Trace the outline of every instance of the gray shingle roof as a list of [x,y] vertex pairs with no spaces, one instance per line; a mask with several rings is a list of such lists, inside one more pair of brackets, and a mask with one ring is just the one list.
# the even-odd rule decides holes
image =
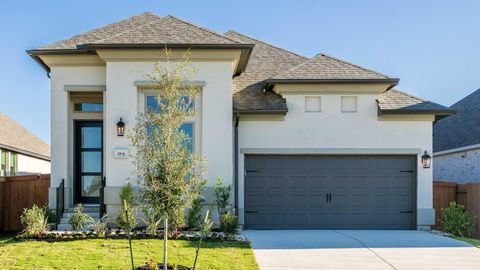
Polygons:
[[76,49],[77,45],[90,44],[239,44],[239,43],[220,34],[210,30],[193,24],[172,16],[160,17],[152,13],[146,12],[90,31],[39,48],[43,50],[48,49]]
[[433,151],[436,152],[474,145],[476,144],[480,144],[480,88],[474,92],[451,106],[450,108],[458,110],[456,114],[435,123],[433,130]]
[[309,59],[298,65],[291,68],[272,77],[272,79],[277,80],[333,80],[340,79],[344,80],[379,79],[393,79],[385,75],[375,71],[370,70],[337,58],[323,54],[317,54],[316,56]]
[[4,148],[22,153],[29,155],[38,156],[46,159],[50,159],[50,146],[22,126],[17,123],[11,119],[3,113],[0,113],[0,148]]
[[[233,31],[228,32],[223,35],[172,16],[161,17],[148,12],[135,16],[39,48],[40,52],[70,49],[77,49],[79,45],[91,45],[95,46],[108,45],[129,45],[142,46],[146,44],[188,44],[230,46],[242,46],[250,50],[251,44],[255,44],[248,61],[248,54],[242,50],[242,64],[235,74],[242,74],[233,78],[233,108],[235,112],[278,112],[285,113],[287,109],[285,100],[279,95],[271,91],[263,91],[266,84],[281,80],[293,80],[298,81],[307,80],[384,80],[395,83],[397,79],[324,54],[319,54],[310,59]],[[399,113],[422,110],[443,110],[443,106],[414,97],[405,93],[391,90],[379,97],[379,107],[382,111]],[[30,54],[49,71],[48,67],[39,59],[31,49]],[[247,60],[248,66],[243,72]]]
[[456,112],[447,107],[430,101],[425,100],[402,91],[398,89],[392,89],[380,95],[378,99],[378,105],[381,110],[385,112],[390,111],[416,111],[420,112],[424,111],[427,112],[436,111],[443,112],[449,114]]
[[277,74],[301,63],[309,59],[294,53],[233,31],[229,31],[223,35],[243,43],[254,43],[255,45],[251,54],[249,62],[245,71],[239,76],[234,77],[233,82],[233,108],[235,112],[250,111],[257,111],[261,110],[268,111],[287,111],[286,102],[281,96],[271,91],[267,92],[262,91],[265,84],[265,80]]

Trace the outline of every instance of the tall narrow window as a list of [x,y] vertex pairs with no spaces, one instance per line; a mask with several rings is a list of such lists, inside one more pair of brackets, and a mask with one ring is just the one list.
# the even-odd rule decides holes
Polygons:
[[6,176],[7,164],[7,152],[5,151],[0,151],[0,176]]
[[306,96],[305,99],[305,112],[321,112],[321,97],[315,96]]
[[9,175],[14,176],[16,173],[16,154],[10,152],[9,159]]
[[355,96],[344,96],[342,97],[341,98],[341,111],[344,112],[357,112],[357,97]]

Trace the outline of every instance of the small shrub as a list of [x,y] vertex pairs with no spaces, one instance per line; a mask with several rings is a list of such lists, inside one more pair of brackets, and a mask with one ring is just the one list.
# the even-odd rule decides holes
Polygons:
[[441,209],[443,216],[442,221],[442,225],[443,231],[462,237],[470,235],[474,229],[475,225],[475,221],[476,217],[466,212],[464,206],[455,202],[450,202],[449,207]]
[[119,227],[126,230],[135,228],[138,224],[136,215],[132,205],[131,205],[127,203],[126,204],[122,204],[119,215],[117,217],[117,223],[118,227]]
[[146,264],[147,269],[154,270],[156,270],[158,266],[158,265],[153,259],[149,259],[146,263],[145,266]]
[[128,204],[132,205],[134,202],[134,197],[135,199],[133,188],[130,182],[126,182],[126,184],[125,185],[121,187],[119,194],[120,199],[123,203],[124,200],[126,200]]
[[220,219],[220,230],[228,235],[230,235],[235,234],[239,226],[238,222],[238,218],[236,214],[232,211],[229,211],[221,216]]
[[143,218],[142,219],[146,226],[146,233],[151,235],[155,237],[162,224],[162,217],[158,210],[152,208],[148,208],[143,211],[145,217]]
[[[131,229],[136,227],[138,223],[136,215],[133,207],[134,199],[134,193],[133,188],[130,182],[127,182],[121,189],[119,195],[121,203],[121,208],[118,216],[117,217],[117,224],[119,228],[125,229],[129,228]],[[126,219],[128,214],[128,220]],[[126,203],[123,202],[126,201]]]
[[214,189],[214,194],[216,203],[216,207],[218,211],[218,213],[220,217],[225,214],[226,214],[228,209],[227,208],[229,204],[231,189],[232,191],[232,187],[231,185],[227,186],[225,186],[223,179],[220,177],[218,177]]
[[98,234],[102,234],[106,232],[107,226],[108,220],[109,222],[108,214],[106,214],[98,220],[96,220],[93,218],[89,216],[87,216],[87,223],[90,229],[94,232]]
[[48,221],[48,214],[45,210],[45,208],[40,208],[34,205],[29,209],[25,208],[21,216],[21,223],[24,229],[24,233],[30,236],[39,236],[45,233],[51,229],[50,225]]
[[205,201],[203,197],[199,197],[194,200],[191,207],[188,212],[187,217],[187,225],[190,229],[197,228],[199,227],[200,223],[201,216],[202,204]]
[[86,225],[88,217],[83,211],[83,205],[81,204],[77,204],[74,209],[74,214],[70,217],[68,222],[74,231],[78,231],[83,229]]

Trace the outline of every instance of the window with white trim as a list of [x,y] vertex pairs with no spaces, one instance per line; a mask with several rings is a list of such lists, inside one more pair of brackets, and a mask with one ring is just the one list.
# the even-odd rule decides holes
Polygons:
[[349,113],[353,112],[357,112],[357,97],[355,96],[342,96],[341,99],[341,112],[345,112]]
[[[186,121],[188,122],[183,123],[181,127],[180,128],[181,131],[187,135],[189,139],[186,143],[191,153],[194,150],[195,132],[194,133],[195,125],[194,121]],[[160,108],[159,108],[157,100],[157,96],[153,95],[146,95],[146,107],[145,105],[146,111],[148,111],[159,112]],[[194,104],[193,100],[190,104],[189,110],[194,108]]]
[[305,112],[321,112],[321,97],[319,96],[306,96],[305,99]]

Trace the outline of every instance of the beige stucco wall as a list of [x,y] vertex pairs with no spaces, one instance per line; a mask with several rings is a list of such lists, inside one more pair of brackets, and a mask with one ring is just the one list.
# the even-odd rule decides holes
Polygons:
[[55,208],[56,203],[55,198],[55,189],[60,183],[62,179],[65,179],[65,197],[66,205],[71,204],[72,200],[73,170],[73,119],[71,114],[71,110],[69,94],[65,89],[65,85],[105,85],[106,79],[106,70],[104,66],[84,66],[74,67],[61,65],[51,67],[51,186],[50,190],[49,203],[52,208]]
[[[422,117],[399,119],[378,118],[376,101],[377,95],[364,90],[358,96],[358,113],[342,113],[340,109],[341,94],[335,94],[332,87],[320,94],[322,99],[322,113],[304,113],[304,97],[306,92],[310,95],[315,94],[315,89],[309,87],[308,91],[290,89],[284,93],[289,111],[285,117],[259,117],[255,116],[241,117],[239,128],[239,149],[261,150],[267,154],[270,148],[291,153],[337,151],[342,148],[343,153],[374,153],[392,154],[405,153],[417,155],[418,159],[423,151],[432,152],[432,119]],[[105,66],[98,65],[73,67],[60,65],[52,67],[51,77],[52,143],[52,187],[57,187],[63,177],[66,181],[66,200],[68,206],[72,201],[73,167],[73,117],[68,93],[65,89],[65,85],[106,85],[104,96],[104,114],[99,116],[104,119],[104,173],[107,178],[105,200],[109,211],[115,212],[119,204],[118,195],[119,188],[129,178],[134,185],[136,183],[131,173],[133,168],[129,159],[113,159],[113,152],[115,148],[131,149],[128,138],[116,136],[116,124],[121,116],[126,124],[126,133],[135,125],[135,117],[144,107],[143,90],[135,86],[135,81],[145,80],[144,74],[152,71],[153,61],[108,61]],[[210,193],[217,176],[222,176],[227,184],[232,184],[233,162],[232,88],[232,61],[194,61],[198,72],[193,80],[205,82],[198,98],[199,113],[195,127],[196,138],[195,147],[196,152],[206,157],[209,165],[207,192]],[[418,225],[428,225],[433,223],[432,194],[432,169],[423,169],[418,162]],[[240,152],[238,156],[239,160],[239,193],[240,221],[243,222],[243,171],[244,153]],[[342,86],[342,95],[353,94],[357,89],[349,90]],[[55,196],[51,188],[50,205],[55,207]]]
[[[307,153],[336,153],[348,154],[371,153],[392,154],[405,153],[416,154],[419,161],[422,151],[432,152],[432,122],[416,119],[416,121],[403,121],[396,119],[389,121],[383,119],[379,121],[377,114],[376,94],[358,94],[358,105],[356,113],[341,113],[341,95],[331,94],[321,94],[321,112],[305,112],[305,94],[284,94],[289,111],[282,121],[253,121],[251,117],[239,123],[239,144],[240,152],[238,156],[239,160],[239,214],[243,223],[244,191],[244,160],[245,154],[241,151],[256,151],[267,153],[271,152],[296,154]],[[432,193],[432,169],[424,169],[418,161],[418,197],[418,226],[433,224]]]
[[[194,65],[198,71],[193,80],[206,82],[195,105],[199,107],[199,114],[195,124],[195,151],[207,158],[209,167],[207,187],[212,187],[217,176],[222,176],[226,183],[231,183],[233,175],[232,153],[232,98],[231,93],[232,81],[231,77],[232,67],[231,62],[195,62]],[[117,137],[116,132],[116,124],[121,116],[126,124],[126,130],[127,134],[135,124],[136,113],[144,110],[144,98],[143,91],[133,84],[137,81],[145,80],[144,74],[150,72],[153,66],[153,62],[107,62],[106,83],[107,87],[105,99],[105,171],[107,191],[114,196],[108,195],[106,199],[108,204],[114,204],[118,203],[114,195],[118,189],[129,178],[134,185],[136,181],[131,174],[133,167],[129,159],[113,159],[113,152],[115,148],[122,148],[131,150],[129,141],[127,137]]]
[[45,174],[49,174],[51,170],[50,163],[49,161],[20,154],[17,154],[17,173],[18,175],[29,174],[38,174],[36,173]]

